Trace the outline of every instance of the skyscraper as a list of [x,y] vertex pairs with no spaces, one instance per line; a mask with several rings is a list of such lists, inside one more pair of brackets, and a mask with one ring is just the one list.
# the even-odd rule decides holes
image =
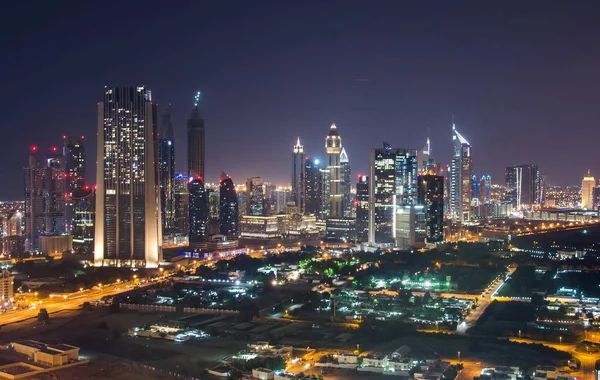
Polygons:
[[541,179],[537,165],[522,165],[518,166],[506,167],[505,176],[505,203],[512,204],[516,211],[530,209],[535,205],[540,205],[542,196]]
[[471,193],[472,159],[471,156],[471,145],[456,129],[454,122],[452,128],[453,134],[452,139],[454,147],[454,151],[449,174],[450,187],[449,192],[449,198],[450,214],[453,222],[459,224],[470,221]]
[[316,216],[320,215],[322,208],[323,198],[321,169],[320,161],[317,159],[312,159],[306,158],[305,163],[305,215],[312,214]]
[[71,232],[73,241],[73,249],[78,252],[87,253],[93,251],[94,241],[95,207],[95,191],[92,187],[85,185],[82,190],[77,190],[72,193],[73,216],[72,221],[72,228]]
[[188,176],[182,173],[176,173],[174,180],[174,202],[175,206],[174,219],[174,233],[181,236],[187,236],[189,232],[189,203],[188,180]]
[[329,213],[328,217],[335,218],[339,218],[343,217],[342,206],[341,179],[340,157],[342,146],[342,141],[339,135],[335,124],[332,124],[328,135],[326,138],[326,163],[329,175],[328,181],[329,185],[328,193],[329,197],[328,201],[329,205]]
[[490,204],[491,202],[491,176],[489,175],[483,175],[480,180],[479,193],[479,203],[482,204]]
[[25,169],[25,232],[28,248],[35,250],[38,248],[38,236],[46,234],[66,233],[67,229],[65,211],[67,192],[67,188],[64,157],[55,146],[47,156],[38,155],[37,147],[32,147],[32,151],[29,160],[29,165]]
[[189,241],[191,247],[196,243],[207,241],[208,235],[209,210],[208,195],[201,177],[198,175],[195,177],[190,179],[188,184],[189,202]]
[[96,209],[94,262],[96,266],[115,265],[157,267],[162,255],[162,234],[160,223],[160,204],[157,141],[157,105],[151,102],[151,92],[143,87],[105,87],[104,100],[98,104],[98,144]]
[[593,176],[592,177],[589,169],[587,174],[582,181],[582,199],[581,204],[582,209],[589,210],[593,210],[595,202],[594,201],[594,190],[596,183],[596,181]]
[[219,213],[219,217],[220,233],[229,239],[234,240],[238,239],[239,233],[239,206],[235,187],[230,177],[223,174],[220,180],[219,196],[220,200]]
[[444,203],[444,177],[431,174],[425,174],[418,177],[418,204],[425,206],[425,232],[427,243],[439,243],[444,241],[444,211],[443,207]]
[[162,212],[161,214],[162,220],[162,228],[163,234],[173,234],[175,230],[175,196],[174,191],[175,169],[175,144],[173,127],[171,121],[171,116],[168,110],[162,117],[162,133],[158,143],[158,149],[160,188],[160,196]]
[[400,206],[411,206],[417,204],[417,186],[418,170],[417,151],[414,149],[394,149],[395,161],[395,186],[396,204]]
[[351,167],[348,156],[344,147],[343,146],[340,155],[340,162],[341,182],[340,189],[342,196],[342,209],[344,218],[348,218],[352,217],[352,205],[351,182]]
[[199,108],[200,97],[201,93],[197,92],[194,98],[194,106],[187,124],[188,154],[188,176],[191,178],[195,178],[199,174],[204,181],[205,163],[205,124],[204,120],[201,116]]
[[376,244],[390,245],[394,244],[395,230],[394,222],[395,206],[396,158],[395,153],[389,145],[384,143],[384,148],[370,149],[369,196],[369,243]]
[[480,201],[480,190],[481,184],[478,178],[474,173],[471,178],[471,186],[472,206],[474,206],[475,207],[479,205]]
[[262,178],[258,177],[251,177],[247,179],[246,186],[246,215],[253,216],[263,216],[265,213],[265,197],[264,186]]
[[86,169],[85,158],[85,148],[83,136],[79,137],[69,136],[63,136],[64,141],[63,154],[65,158],[65,166],[68,192],[72,193],[78,190],[82,190],[85,185],[85,173]]
[[306,158],[303,145],[300,144],[299,136],[297,142],[293,147],[292,168],[292,200],[298,208],[300,213],[304,213],[306,208],[305,189],[305,183],[306,171],[305,164]]
[[427,172],[429,170],[431,153],[430,140],[428,136],[425,146],[417,152],[417,172],[420,174]]
[[359,175],[356,187],[356,226],[357,240],[360,242],[368,242],[369,236],[369,176]]

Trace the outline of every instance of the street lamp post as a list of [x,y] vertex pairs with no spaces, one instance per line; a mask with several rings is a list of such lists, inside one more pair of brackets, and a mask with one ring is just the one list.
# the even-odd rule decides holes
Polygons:
[[458,361],[460,364],[461,361],[461,357],[460,359],[461,353],[462,352],[458,351]]
[[521,330],[518,330],[518,336],[520,340],[521,338]]
[[562,336],[559,336],[559,340],[561,346],[562,344]]

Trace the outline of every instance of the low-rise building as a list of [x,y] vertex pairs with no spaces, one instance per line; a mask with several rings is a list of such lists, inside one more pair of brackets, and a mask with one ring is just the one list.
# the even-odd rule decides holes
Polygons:
[[0,304],[1,302],[0,309],[1,309],[4,303],[13,299],[14,291],[14,276],[11,276],[9,270],[0,271]]
[[388,363],[388,358],[387,356],[377,355],[372,355],[370,354],[363,357],[362,358],[362,366],[365,367],[377,367],[382,368],[387,367]]
[[34,362],[46,365],[52,367],[59,366],[78,361],[80,348],[66,344],[48,345],[39,341],[29,340],[23,340],[25,341],[13,342],[11,345],[14,351],[25,355],[29,358],[34,360]]
[[266,368],[257,368],[252,370],[252,376],[254,379],[265,380],[274,380],[275,373],[271,370]]
[[337,358],[339,364],[358,364],[358,356],[353,354],[338,354]]

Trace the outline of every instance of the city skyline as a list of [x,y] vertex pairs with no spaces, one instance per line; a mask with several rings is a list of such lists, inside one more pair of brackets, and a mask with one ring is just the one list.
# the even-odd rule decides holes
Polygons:
[[[9,178],[16,178],[27,163],[28,147],[49,141],[59,146],[59,135],[86,135],[89,157],[95,157],[95,103],[102,100],[98,89],[107,84],[141,83],[151,89],[161,115],[170,103],[176,140],[184,142],[191,95],[202,90],[201,110],[207,126],[207,181],[216,182],[223,169],[239,184],[249,176],[259,176],[276,183],[289,184],[289,146],[300,136],[308,156],[323,159],[322,132],[334,121],[344,132],[344,145],[352,155],[353,173],[368,173],[368,150],[386,141],[395,146],[419,148],[428,135],[438,163],[449,164],[453,148],[449,140],[452,113],[461,132],[475,147],[473,171],[501,179],[506,166],[537,164],[549,184],[579,184],[589,165],[593,175],[600,169],[585,160],[599,134],[594,126],[599,118],[593,95],[599,82],[591,69],[598,56],[594,17],[598,4],[581,4],[564,10],[558,3],[547,3],[543,9],[526,5],[440,4],[439,12],[431,13],[425,5],[377,4],[371,7],[311,3],[270,8],[264,28],[255,28],[251,16],[265,11],[262,4],[240,6],[235,12],[225,6],[211,5],[203,13],[201,5],[188,5],[187,12],[179,8],[168,29],[144,8],[136,17],[150,19],[147,30],[159,30],[158,35],[131,48],[131,41],[138,41],[137,31],[117,42],[115,58],[99,59],[102,49],[79,51],[82,39],[90,42],[86,46],[102,45],[105,35],[90,28],[80,32],[79,24],[100,25],[107,14],[115,15],[111,6],[99,10],[86,3],[54,15],[54,22],[43,21],[54,12],[44,5],[34,10],[27,22],[5,24],[13,37],[6,50],[8,59],[0,63],[7,88],[1,96],[6,110],[4,125],[13,135],[1,144],[0,158],[13,163],[5,168]],[[153,51],[165,51],[144,67],[128,63],[151,43]],[[0,188],[0,199],[21,199],[23,191],[22,183],[14,181]],[[202,51],[203,59],[174,60],[169,57],[188,47]],[[176,172],[186,172],[186,148],[180,143],[176,153]],[[49,99],[36,105],[38,112],[28,112],[27,92],[34,87],[38,98]],[[568,150],[573,162],[565,162],[553,153],[565,146],[578,147]],[[199,39],[189,20],[199,17],[203,24]],[[139,8],[127,3],[118,17],[128,17]],[[246,147],[264,143],[271,149],[247,153]],[[519,56],[520,67],[507,66],[505,57]],[[94,178],[95,165],[89,163],[86,178]],[[390,22],[398,17],[407,17],[411,22]],[[564,134],[565,126],[580,133]],[[314,25],[315,30],[308,34],[305,25]],[[365,52],[351,59],[356,49]],[[69,106],[69,119],[61,114]],[[60,22],[77,18],[78,23]],[[233,39],[247,43],[229,44]],[[225,139],[219,133],[230,130]],[[590,138],[577,139],[583,133]],[[534,23],[529,18],[536,11]]]

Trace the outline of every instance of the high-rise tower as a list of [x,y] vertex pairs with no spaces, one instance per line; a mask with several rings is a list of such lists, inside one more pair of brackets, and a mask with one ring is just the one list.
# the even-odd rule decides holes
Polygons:
[[239,204],[234,184],[230,177],[223,174],[220,179],[219,198],[219,219],[220,233],[231,240],[236,240],[239,235]]
[[328,180],[329,184],[328,191],[329,213],[328,217],[335,218],[339,218],[343,217],[342,206],[341,179],[341,172],[340,157],[342,146],[342,141],[339,135],[335,124],[332,124],[328,135],[326,138],[326,165],[328,170],[329,176]]
[[454,122],[452,128],[453,134],[452,139],[454,147],[454,152],[451,164],[449,176],[450,187],[449,192],[449,202],[451,218],[454,223],[459,224],[470,221],[471,193],[472,159],[471,156],[471,145],[456,129]]
[[443,207],[444,203],[444,177],[431,173],[419,175],[418,182],[418,204],[425,206],[425,231],[427,242],[432,243],[441,243],[444,239],[444,211]]
[[322,208],[323,198],[321,168],[320,161],[317,159],[310,159],[306,158],[305,163],[305,214],[313,214],[316,216],[320,215]]
[[306,208],[305,189],[305,179],[306,175],[305,164],[306,158],[303,145],[300,144],[299,136],[297,142],[293,147],[292,168],[292,198],[300,213],[304,213]]
[[344,147],[343,146],[340,155],[340,166],[341,182],[340,189],[342,196],[342,213],[344,218],[348,218],[352,217],[352,207],[351,180],[351,167],[348,155]]
[[187,123],[188,155],[188,176],[191,178],[195,178],[199,174],[204,181],[205,165],[205,124],[204,120],[201,116],[199,108],[200,97],[201,93],[197,92],[194,98],[194,106]]
[[162,117],[162,132],[158,141],[158,149],[160,188],[162,226],[163,234],[173,234],[175,231],[175,196],[174,191],[175,169],[175,144],[173,127],[171,121],[171,116],[168,110]]
[[143,87],[124,86],[120,87],[105,87],[104,100],[98,104],[98,140],[96,209],[94,262],[96,266],[136,266],[157,267],[162,255],[162,232],[160,226],[160,205],[157,142],[157,105],[151,102],[151,92]]
[[246,186],[246,215],[255,216],[261,216],[265,215],[265,199],[264,184],[262,178],[258,177],[251,177],[247,179]]
[[195,177],[190,179],[188,184],[189,202],[189,242],[191,247],[195,243],[203,242],[207,241],[208,235],[209,210],[208,195],[201,177],[198,175]]
[[582,202],[581,200],[582,209],[589,210],[594,210],[594,190],[596,183],[595,178],[591,174],[589,169],[587,174],[582,181]]
[[520,165],[518,166],[506,167],[505,174],[505,203],[512,204],[516,211],[526,209],[530,209],[535,205],[540,205],[542,200],[541,177],[537,165]]
[[369,181],[368,176],[359,175],[356,187],[356,224],[357,240],[360,242],[368,242],[369,230]]
[[85,173],[86,169],[85,158],[85,148],[83,136],[79,137],[71,136],[63,136],[64,141],[63,154],[65,158],[65,165],[67,184],[67,188],[70,193],[83,189],[85,185]]

